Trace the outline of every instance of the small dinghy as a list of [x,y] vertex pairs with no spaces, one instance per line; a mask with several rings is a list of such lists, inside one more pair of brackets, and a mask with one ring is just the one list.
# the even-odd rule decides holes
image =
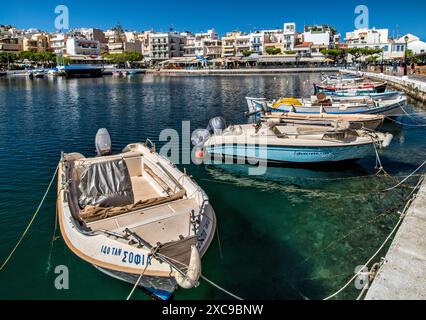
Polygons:
[[350,115],[331,115],[326,113],[314,114],[283,113],[277,112],[269,112],[262,114],[261,119],[262,122],[274,121],[284,123],[302,125],[311,125],[334,126],[336,121],[347,122],[350,124],[350,129],[366,129],[375,130],[384,123],[384,116],[380,115],[356,114]]
[[294,125],[277,121],[271,121],[254,125],[249,124],[232,126],[225,129],[224,120],[219,117],[211,120],[208,131],[196,131],[192,138],[193,144],[204,150],[205,155],[228,159],[248,161],[265,162],[273,164],[295,164],[332,163],[344,161],[355,161],[374,154],[374,148],[385,148],[390,145],[393,138],[391,134],[380,133],[367,130],[350,130],[347,122],[335,122],[334,128],[311,125]]
[[206,194],[189,176],[181,172],[168,160],[155,152],[155,146],[149,149],[147,144],[136,143],[128,145],[121,154],[111,155],[111,141],[107,130],[103,129],[98,132],[96,142],[98,157],[87,158],[78,153],[63,154],[59,166],[58,195],[58,213],[61,231],[64,241],[72,252],[101,271],[115,278],[140,286],[153,295],[162,299],[169,299],[178,286],[188,289],[197,286],[201,271],[201,258],[208,248],[214,236],[216,225],[215,213]]

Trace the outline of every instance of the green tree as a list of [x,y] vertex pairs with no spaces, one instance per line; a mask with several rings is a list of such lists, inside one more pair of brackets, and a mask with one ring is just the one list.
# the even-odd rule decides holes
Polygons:
[[266,51],[267,54],[270,55],[277,55],[282,53],[281,49],[279,48],[267,48]]
[[254,53],[252,51],[248,50],[244,50],[242,53],[244,57],[248,57],[252,55]]

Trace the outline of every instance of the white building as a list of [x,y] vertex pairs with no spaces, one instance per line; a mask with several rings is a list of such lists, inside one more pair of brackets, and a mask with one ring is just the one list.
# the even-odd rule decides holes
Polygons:
[[257,54],[262,54],[264,49],[264,35],[262,32],[258,31],[256,32],[250,33],[249,38],[250,45],[249,48],[250,51]]
[[426,51],[426,43],[420,40],[420,38],[416,36],[411,34],[408,34],[396,40],[400,43],[405,43],[405,42],[407,36],[408,49],[412,51],[415,55],[425,53]]
[[66,53],[69,55],[74,56],[78,55],[93,56],[99,56],[100,54],[100,42],[95,40],[89,40],[84,38],[76,37],[71,37],[66,40]]
[[249,51],[250,51],[250,45],[251,47],[250,39],[251,39],[250,35],[242,34],[236,36],[235,44],[236,48],[236,56],[243,56],[243,53]]
[[388,29],[378,29],[372,28],[374,29],[361,29],[355,30],[351,32],[346,33],[346,38],[345,40],[349,47],[355,47],[365,45],[371,46],[372,45],[378,45],[382,44],[387,43],[389,37],[389,33]]
[[58,54],[62,54],[66,53],[67,47],[67,43],[66,45],[67,39],[67,35],[63,33],[59,33],[51,35],[50,42],[50,46],[54,53]]
[[312,26],[310,27],[305,27],[305,30],[303,34],[304,42],[310,42],[312,43],[314,47],[323,48],[332,48],[334,45],[334,35],[331,29],[327,27],[323,26]]
[[185,37],[175,32],[168,32],[166,33],[155,33],[151,34],[150,39],[151,50],[150,55],[151,60],[155,61],[159,61],[166,60],[176,57],[182,57],[184,54],[184,43]]
[[295,23],[284,23],[283,34],[283,41],[284,51],[293,51],[295,47],[297,38],[296,25]]
[[194,57],[198,56],[203,57],[207,56],[207,50],[206,43],[210,44],[214,41],[218,40],[218,35],[215,29],[211,29],[204,33],[196,33],[195,35],[189,32],[181,33],[185,40],[184,52],[184,56],[190,57]]
[[382,49],[383,53],[381,54],[380,59],[387,60],[403,59],[405,55],[406,47],[404,40],[398,39],[389,39],[389,33],[388,29],[359,29],[352,32],[347,32],[345,41],[349,49],[350,48],[359,48]]

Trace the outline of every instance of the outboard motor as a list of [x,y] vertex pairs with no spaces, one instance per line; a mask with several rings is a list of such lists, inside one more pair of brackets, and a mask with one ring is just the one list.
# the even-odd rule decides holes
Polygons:
[[191,137],[191,141],[194,147],[195,146],[200,147],[209,139],[210,135],[210,134],[209,130],[203,129],[199,129],[194,131]]
[[111,139],[108,131],[104,128],[100,129],[99,129],[96,135],[95,144],[96,146],[97,156],[103,156],[110,155],[112,150],[111,141]]
[[220,117],[216,117],[212,119],[211,119],[208,126],[207,130],[212,134],[221,134],[226,128],[226,122],[224,118]]

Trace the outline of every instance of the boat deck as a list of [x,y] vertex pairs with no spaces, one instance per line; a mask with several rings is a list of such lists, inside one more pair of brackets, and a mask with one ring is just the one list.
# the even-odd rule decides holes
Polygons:
[[106,230],[121,234],[127,228],[154,246],[159,242],[164,244],[194,235],[191,222],[191,210],[198,212],[198,205],[194,199],[181,199],[170,203],[125,214],[90,223],[86,225],[94,231],[101,230]]

